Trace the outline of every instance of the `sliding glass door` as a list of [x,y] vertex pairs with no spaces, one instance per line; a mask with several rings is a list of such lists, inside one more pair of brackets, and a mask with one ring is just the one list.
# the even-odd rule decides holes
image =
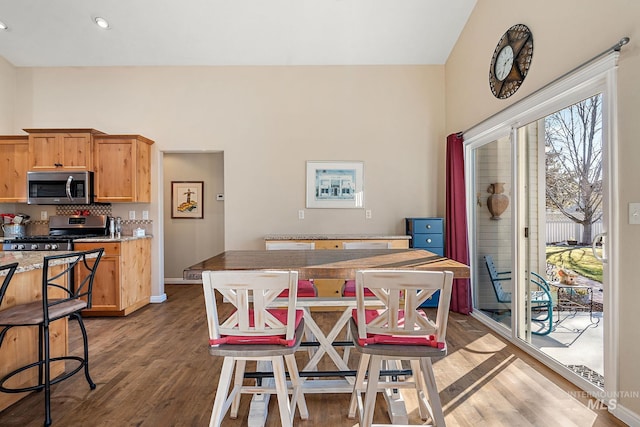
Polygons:
[[540,95],[504,111],[485,124],[465,134],[468,208],[474,306],[474,315],[584,389],[596,393],[616,389],[616,326],[615,246],[610,245],[616,208],[612,198],[616,193],[616,184],[610,171],[615,162],[615,75],[604,58],[599,69],[585,70],[582,83],[576,84],[572,76],[546,90]]

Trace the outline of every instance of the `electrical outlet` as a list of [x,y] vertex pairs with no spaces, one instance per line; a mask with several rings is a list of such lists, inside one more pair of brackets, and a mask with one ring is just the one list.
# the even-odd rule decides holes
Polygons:
[[47,220],[48,218],[48,212],[46,211],[41,211],[40,218],[42,220]]
[[135,220],[136,218],[136,212],[134,211],[129,211],[129,220]]
[[149,211],[147,210],[143,210],[142,213],[142,219],[144,220],[148,220],[149,218]]
[[640,203],[629,203],[629,224],[640,224]]
[[300,220],[304,219],[304,214],[305,214],[304,210],[299,210],[298,213],[298,217]]
[[365,218],[368,219],[372,219],[372,211],[370,210],[366,210],[365,213]]

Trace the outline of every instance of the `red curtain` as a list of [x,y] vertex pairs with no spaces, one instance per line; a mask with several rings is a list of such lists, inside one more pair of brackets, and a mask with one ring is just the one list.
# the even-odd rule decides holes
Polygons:
[[[466,212],[465,180],[464,173],[464,151],[462,133],[448,135],[447,140],[446,163],[446,205],[445,228],[446,243],[445,248],[445,256],[456,261],[469,265],[469,257]],[[454,279],[452,292],[450,310],[467,315],[472,312],[472,304],[470,279]]]

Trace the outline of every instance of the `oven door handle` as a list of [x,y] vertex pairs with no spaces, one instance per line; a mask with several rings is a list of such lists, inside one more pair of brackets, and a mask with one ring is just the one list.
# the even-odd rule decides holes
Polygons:
[[73,176],[70,175],[67,179],[66,186],[65,186],[67,198],[71,201],[73,201],[73,198],[71,194],[71,184],[73,180]]

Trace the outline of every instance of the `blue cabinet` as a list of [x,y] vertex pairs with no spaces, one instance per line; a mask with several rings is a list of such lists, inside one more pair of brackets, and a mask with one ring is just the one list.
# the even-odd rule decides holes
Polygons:
[[[444,256],[444,218],[406,218],[406,234],[411,236],[410,247],[424,249],[437,255]],[[422,307],[438,307],[439,292],[437,292],[422,305]]]

